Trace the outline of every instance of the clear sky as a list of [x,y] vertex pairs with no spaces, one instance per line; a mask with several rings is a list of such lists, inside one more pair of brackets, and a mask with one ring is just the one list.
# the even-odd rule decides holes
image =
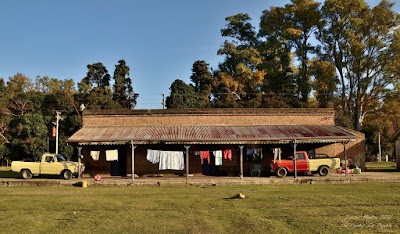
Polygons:
[[[198,60],[206,60],[214,69],[223,58],[216,54],[225,39],[221,37],[220,31],[225,25],[225,17],[240,13],[248,13],[253,20],[253,25],[257,28],[262,11],[273,6],[283,6],[290,1],[258,0],[70,0],[66,1],[50,0],[1,0],[0,5],[0,77],[7,78],[18,73],[24,74],[34,80],[36,76],[46,76],[62,79],[73,79],[77,84],[86,74],[88,64],[103,62],[111,76],[119,59],[125,59],[131,70],[130,74],[135,92],[140,94],[136,109],[161,109],[162,93],[169,95],[169,87],[176,78],[189,83],[193,63]],[[370,5],[375,5],[380,1],[370,0]],[[399,11],[399,3],[394,8]]]

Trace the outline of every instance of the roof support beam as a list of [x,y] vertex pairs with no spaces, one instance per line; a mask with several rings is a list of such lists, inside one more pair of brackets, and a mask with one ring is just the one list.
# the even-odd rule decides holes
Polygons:
[[81,151],[82,151],[82,147],[79,146],[77,147],[78,151],[78,180],[81,180],[81,176],[82,172],[81,167],[82,163],[81,165],[81,157],[83,157]]
[[347,174],[347,159],[346,146],[348,143],[348,141],[344,142],[342,142],[344,149],[344,162],[345,160],[344,165],[345,163],[344,168],[345,172],[345,176],[347,176],[348,172]]
[[185,147],[186,151],[186,180],[188,180],[189,174],[189,148],[192,146],[188,145],[183,146]]
[[132,182],[133,182],[135,177],[135,173],[134,168],[135,168],[134,164],[135,154],[135,149],[137,146],[133,144],[133,142],[131,139],[132,154],[131,152],[132,157],[131,161],[132,159],[131,167],[132,165]]
[[240,179],[243,179],[243,150],[244,146],[243,145],[239,145],[240,151]]

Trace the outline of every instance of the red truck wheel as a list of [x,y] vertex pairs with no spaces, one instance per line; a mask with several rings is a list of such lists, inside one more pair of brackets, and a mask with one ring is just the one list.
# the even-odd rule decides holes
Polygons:
[[278,167],[275,172],[276,176],[277,177],[282,178],[286,176],[287,174],[287,170],[283,167]]

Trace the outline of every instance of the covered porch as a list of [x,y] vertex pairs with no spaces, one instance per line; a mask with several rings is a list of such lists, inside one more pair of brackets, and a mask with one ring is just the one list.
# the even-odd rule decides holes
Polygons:
[[[299,150],[307,151],[310,155],[317,154],[319,148],[335,144],[342,145],[346,161],[346,149],[347,143],[355,139],[355,135],[339,127],[332,125],[266,125],[262,126],[132,126],[126,127],[118,126],[96,127],[90,126],[82,128],[69,139],[69,143],[74,143],[82,149],[83,161],[87,167],[87,174],[95,174],[102,173],[116,176],[129,177],[133,181],[139,177],[180,177],[189,180],[194,177],[205,176],[232,177],[241,179],[245,177],[258,176],[265,177],[271,175],[270,164],[275,155],[275,150],[279,148],[282,155],[292,155]],[[160,170],[159,165],[149,162],[148,157],[148,149],[163,152],[182,152],[184,166],[177,170]],[[216,164],[215,154],[219,151],[231,151],[231,159],[223,158],[221,163]],[[118,155],[117,160],[108,161],[106,153],[112,150],[117,151]],[[203,160],[201,152],[209,152],[209,158]],[[93,152],[99,152],[97,161],[91,156]]]

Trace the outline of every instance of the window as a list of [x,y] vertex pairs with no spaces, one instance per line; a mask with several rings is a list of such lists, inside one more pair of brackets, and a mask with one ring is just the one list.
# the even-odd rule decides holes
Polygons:
[[46,156],[46,157],[45,161],[51,163],[49,162],[54,162],[53,156]]
[[297,159],[304,160],[305,160],[305,155],[302,153],[298,154],[296,154]]
[[61,162],[66,161],[66,160],[63,155],[56,155],[58,163],[59,162]]

